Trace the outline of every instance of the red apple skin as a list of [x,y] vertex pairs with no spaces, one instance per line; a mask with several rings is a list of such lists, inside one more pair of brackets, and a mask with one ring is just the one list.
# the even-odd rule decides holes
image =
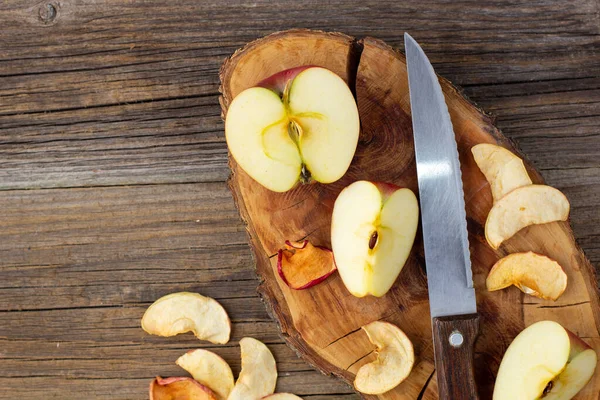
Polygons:
[[378,189],[381,193],[382,197],[382,202],[385,203],[390,196],[395,192],[400,189],[401,189],[401,187],[391,183],[381,182],[372,182]]
[[[302,290],[307,289],[318,284],[322,282],[335,272],[338,271],[334,261],[334,268],[324,275],[314,279],[303,285],[299,287],[293,287],[288,281],[285,276],[283,272],[283,249],[278,250],[277,266],[277,270],[280,277],[289,288],[296,290]],[[297,249],[304,249],[307,245],[309,241],[305,239],[300,247],[296,244],[299,242],[292,242],[286,239],[285,244],[290,247]],[[328,252],[332,252],[332,250],[325,247],[319,246],[313,246],[317,248],[324,250]]]
[[569,360],[571,360],[580,353],[584,351],[593,348],[590,346],[574,333],[565,328],[570,340],[571,346],[569,357]]
[[164,386],[177,382],[182,381],[189,381],[213,398],[217,398],[212,390],[189,377],[176,377],[162,378],[158,376],[153,380],[151,381],[149,389],[149,400],[161,400],[155,398],[154,393],[154,389],[153,391],[155,385]]
[[299,73],[307,69],[316,66],[312,65],[307,65],[303,66],[296,67],[281,71],[259,82],[256,86],[265,88],[275,92],[281,97],[289,81],[293,80]]

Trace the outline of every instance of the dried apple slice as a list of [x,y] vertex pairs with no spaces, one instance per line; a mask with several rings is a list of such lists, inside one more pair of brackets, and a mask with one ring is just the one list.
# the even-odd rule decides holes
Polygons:
[[166,378],[156,377],[150,384],[149,396],[150,400],[217,400],[213,392],[207,387],[188,377],[176,377]]
[[472,147],[471,151],[479,168],[485,176],[490,185],[494,201],[498,201],[502,197],[516,188],[533,184],[524,165],[523,160],[505,148],[500,146],[487,143],[483,143]]
[[247,337],[240,340],[241,354],[241,371],[233,389],[229,395],[228,400],[258,400],[274,393],[277,379],[277,372],[275,360],[272,354],[265,344],[253,338]]
[[503,242],[511,237],[520,230],[530,225],[547,223],[555,221],[566,221],[568,217],[570,206],[566,196],[557,189],[544,185],[528,185],[513,190],[495,203],[488,215],[485,226],[485,238],[492,248],[498,249]]
[[215,300],[196,293],[180,292],[167,295],[154,302],[146,311],[141,322],[142,327],[147,333],[166,337],[188,332],[193,332],[198,339],[205,340],[217,344],[226,344],[229,340],[231,328],[229,317],[223,307]]
[[287,393],[277,393],[265,397],[261,400],[302,400],[302,398],[293,394]]
[[176,364],[191,374],[194,379],[214,391],[218,400],[226,400],[234,385],[234,381],[233,374],[230,367],[224,359],[212,352],[202,349],[197,349],[188,352],[177,359]]
[[323,247],[313,246],[307,239],[302,242],[295,242],[285,241],[286,246],[278,251],[277,267],[278,273],[281,278],[290,288],[298,290],[306,289],[315,285],[323,281],[337,270],[333,257],[332,251]]
[[358,370],[354,383],[354,387],[361,393],[374,395],[384,393],[392,389],[398,385],[410,375],[414,362],[414,350],[411,342],[402,330],[396,326],[390,323],[380,321],[376,321],[362,327],[367,334],[369,339],[377,348],[378,357],[374,362],[364,365]]
[[517,286],[523,292],[539,298],[557,300],[565,290],[567,285],[567,276],[560,265],[555,261],[545,256],[530,252],[511,254],[497,261],[491,270],[486,281],[487,290],[492,291],[499,290],[507,287],[513,285]]

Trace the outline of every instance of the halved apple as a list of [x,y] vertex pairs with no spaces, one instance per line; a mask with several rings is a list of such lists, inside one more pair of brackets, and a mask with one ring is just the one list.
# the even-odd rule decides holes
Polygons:
[[482,143],[472,147],[471,151],[477,164],[489,183],[494,201],[498,201],[502,197],[516,188],[533,184],[524,165],[523,160],[505,148],[500,146],[487,143]]
[[167,295],[154,302],[146,311],[141,321],[142,329],[148,333],[166,337],[188,332],[193,332],[198,339],[205,340],[218,344],[226,344],[229,340],[231,328],[229,317],[223,307],[215,300],[196,293],[180,292]]
[[561,266],[555,261],[545,256],[530,252],[513,253],[497,261],[491,270],[486,280],[486,286],[489,291],[493,291],[502,289],[512,285],[516,286],[523,292],[539,298],[557,300],[565,290],[567,285],[567,276]]
[[411,342],[402,330],[396,326],[390,323],[380,321],[376,321],[362,327],[367,334],[369,339],[377,348],[378,355],[377,360],[371,363],[364,365],[359,369],[355,378],[354,385],[359,392],[367,394],[379,394],[387,392],[397,386],[408,377],[412,369],[414,362],[414,350]]
[[300,397],[293,394],[287,393],[277,393],[264,397],[263,400],[303,400]]
[[345,82],[336,74],[324,68],[311,66],[304,66],[281,72],[236,96],[230,105],[226,115],[225,129],[227,144],[232,155],[241,168],[256,181],[272,191],[283,192],[291,189],[299,182],[307,183],[313,180],[323,183],[333,182],[342,177],[348,168],[356,150],[360,127],[358,111],[353,95]]
[[530,326],[521,332],[511,343],[502,360],[494,386],[493,400],[527,400],[532,399],[569,400],[579,392],[592,377],[597,363],[596,353],[575,335],[554,321],[541,321]]
[[177,359],[176,364],[191,374],[194,379],[214,391],[218,400],[226,400],[234,385],[234,381],[233,374],[230,367],[224,359],[212,352],[202,349],[197,349],[188,352]]
[[188,377],[177,377],[165,378],[157,377],[150,383],[149,396],[150,400],[217,400],[213,392],[207,387]]
[[258,400],[274,393],[277,379],[277,372],[275,360],[269,349],[261,342],[253,338],[247,337],[240,340],[241,354],[241,371],[233,389],[229,395],[228,400]]
[[337,270],[333,257],[332,251],[323,247],[313,246],[307,239],[302,242],[297,242],[285,241],[285,247],[278,251],[277,266],[279,275],[286,284],[292,289],[301,290],[311,287],[323,281]]
[[567,221],[570,207],[567,197],[557,189],[544,185],[528,185],[513,190],[495,203],[488,215],[485,226],[485,238],[492,248],[498,249],[502,242],[510,238],[520,230],[530,225],[547,223],[555,221]]
[[355,296],[362,297],[367,295],[382,296],[390,289],[403,267],[410,253],[417,230],[419,210],[417,199],[410,189],[402,188],[389,184],[357,181],[345,188],[335,201],[331,227],[331,242],[336,264],[346,288]]

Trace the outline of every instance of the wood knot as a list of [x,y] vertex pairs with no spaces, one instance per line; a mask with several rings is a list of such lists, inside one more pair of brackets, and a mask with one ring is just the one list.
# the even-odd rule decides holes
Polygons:
[[58,5],[54,3],[45,3],[39,6],[38,15],[41,22],[47,25],[55,22],[58,15]]

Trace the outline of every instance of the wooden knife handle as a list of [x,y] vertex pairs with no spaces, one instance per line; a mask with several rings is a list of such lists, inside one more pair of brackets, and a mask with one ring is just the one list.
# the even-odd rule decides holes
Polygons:
[[479,400],[474,375],[474,345],[479,329],[479,316],[475,314],[467,315],[434,318],[432,322],[433,326],[433,340],[435,352],[435,362],[438,384],[439,400]]

